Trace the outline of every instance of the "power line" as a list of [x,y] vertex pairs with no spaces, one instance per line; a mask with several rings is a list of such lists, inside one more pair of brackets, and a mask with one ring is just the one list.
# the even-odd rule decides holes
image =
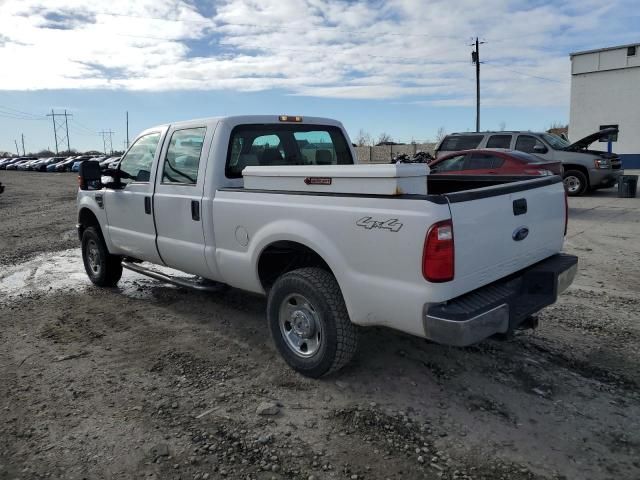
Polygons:
[[3,110],[10,114],[24,116],[39,120],[44,120],[42,115],[39,115],[19,110],[13,108],[8,106],[0,105],[0,110]]
[[16,120],[33,121],[43,121],[47,119],[43,118],[33,118],[20,115],[0,110],[0,117],[5,118]]
[[520,75],[538,79],[540,80],[563,84],[567,82],[559,80],[541,76],[530,74],[512,69],[504,66],[491,63],[487,63],[485,64],[493,68],[496,68],[512,72]]
[[88,134],[93,135],[97,135],[96,131],[81,124],[74,118],[71,118],[71,121],[75,126]]

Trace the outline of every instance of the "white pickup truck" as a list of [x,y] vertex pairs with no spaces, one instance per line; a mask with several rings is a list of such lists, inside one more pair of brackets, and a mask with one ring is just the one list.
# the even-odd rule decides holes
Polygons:
[[429,175],[426,165],[360,165],[342,124],[331,119],[284,116],[240,116],[189,121],[149,128],[137,137],[115,170],[101,173],[96,162],[84,162],[80,170],[78,200],[78,229],[85,269],[91,281],[100,286],[115,286],[124,267],[164,281],[209,291],[224,285],[268,295],[267,319],[276,347],[290,366],[307,376],[318,377],[341,368],[355,355],[359,326],[385,326],[448,345],[462,346],[533,324],[532,315],[551,303],[574,280],[578,258],[560,253],[566,231],[567,212],[565,191],[560,177],[486,177]]

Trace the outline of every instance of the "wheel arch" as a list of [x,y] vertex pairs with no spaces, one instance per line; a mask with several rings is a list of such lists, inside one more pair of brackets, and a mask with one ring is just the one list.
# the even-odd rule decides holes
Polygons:
[[564,170],[563,175],[563,179],[566,174],[566,173],[571,170],[575,170],[579,171],[585,175],[587,182],[587,189],[590,185],[590,181],[588,168],[584,166],[579,164],[569,163],[564,163],[563,161],[562,165]]
[[83,200],[79,207],[77,221],[77,228],[79,240],[82,241],[82,236],[85,230],[90,227],[95,227],[99,235],[105,244],[109,252],[112,252],[112,246],[108,237],[102,227],[103,224],[106,220],[104,210],[95,211],[96,209],[87,200],[89,199],[83,199]]
[[265,291],[268,291],[278,277],[286,273],[299,268],[310,267],[315,267],[324,269],[336,277],[335,273],[323,256],[313,248],[295,240],[274,240],[263,247],[258,255],[256,266],[259,280]]
[[102,234],[100,223],[95,213],[88,207],[84,206],[85,207],[81,207],[78,213],[78,233],[81,240],[82,234],[86,228],[92,227],[97,227],[99,233]]

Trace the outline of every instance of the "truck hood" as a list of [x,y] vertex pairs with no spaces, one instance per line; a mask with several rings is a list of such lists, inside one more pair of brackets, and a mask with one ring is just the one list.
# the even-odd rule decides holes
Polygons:
[[601,138],[610,135],[618,133],[618,128],[613,127],[600,130],[589,135],[573,143],[564,149],[570,151],[577,151],[587,149],[593,142],[597,141]]

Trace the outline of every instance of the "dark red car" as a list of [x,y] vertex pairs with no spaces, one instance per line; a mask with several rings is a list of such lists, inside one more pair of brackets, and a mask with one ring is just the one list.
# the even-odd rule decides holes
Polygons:
[[455,152],[439,158],[429,163],[432,174],[504,175],[562,175],[563,169],[561,162],[550,162],[534,155],[519,151],[500,149],[478,149]]

